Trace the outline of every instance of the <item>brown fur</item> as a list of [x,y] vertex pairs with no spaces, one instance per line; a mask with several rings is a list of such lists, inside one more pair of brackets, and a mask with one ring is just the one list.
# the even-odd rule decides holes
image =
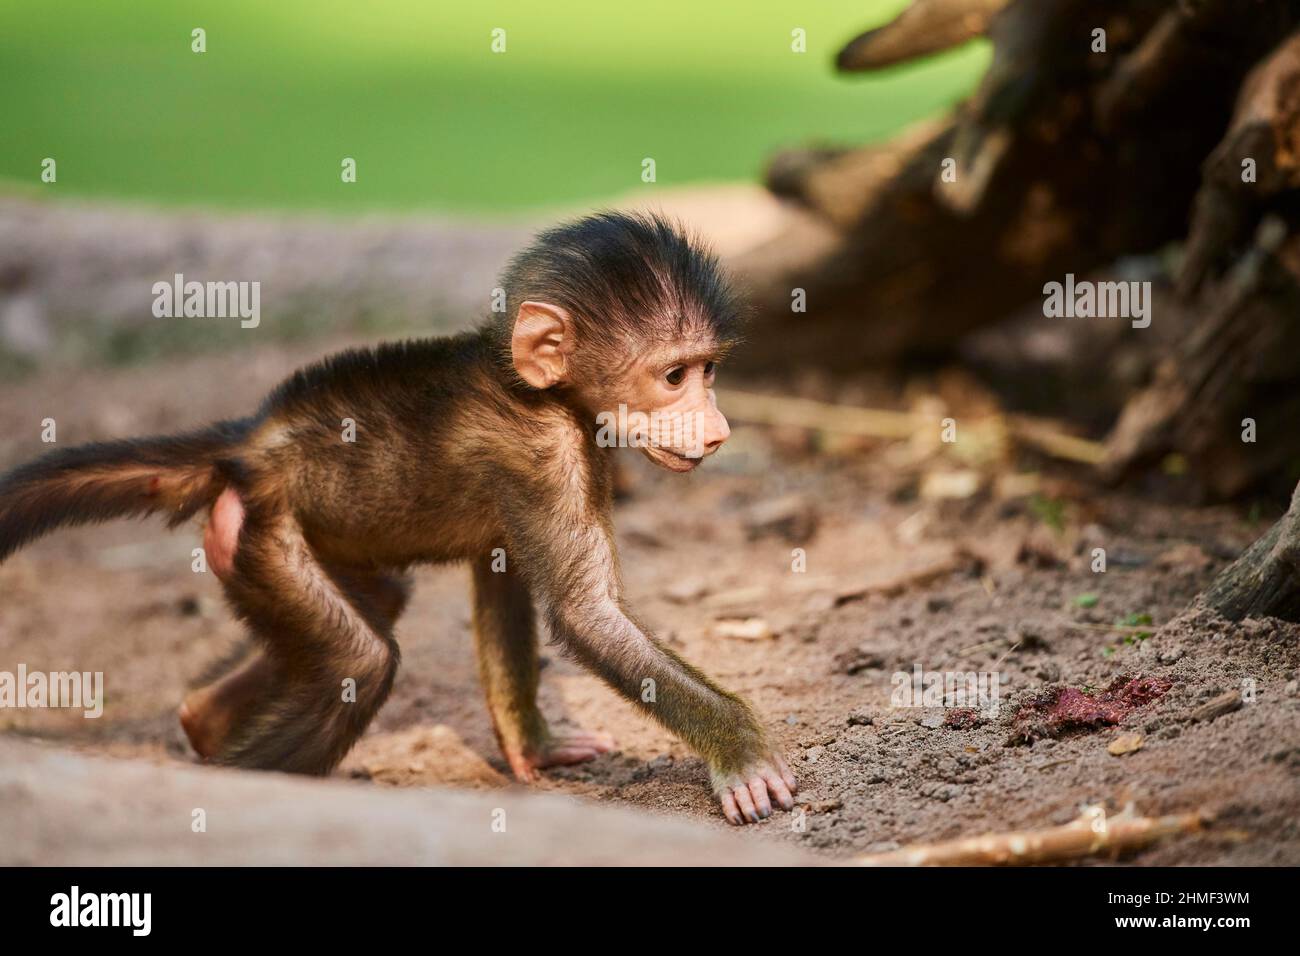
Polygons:
[[[267,661],[240,672],[241,707],[214,758],[235,765],[325,774],[345,755],[388,695],[400,657],[392,629],[406,599],[405,569],[417,563],[470,559],[474,576],[474,630],[480,669],[496,731],[507,754],[544,748],[549,731],[537,707],[535,606],[555,643],[703,755],[719,787],[769,756],[761,728],[749,707],[652,638],[626,609],[610,517],[613,451],[596,446],[591,410],[619,395],[621,375],[605,376],[594,393],[576,379],[546,390],[531,389],[512,373],[499,324],[452,338],[409,342],[343,353],[297,373],[273,392],[255,416],[189,436],[75,449],[47,457],[0,480],[0,556],[56,525],[160,510],[176,521],[210,505],[227,486],[236,489],[245,510],[231,572],[222,583],[233,607],[248,625]],[[713,314],[728,300],[713,287],[672,287],[662,276],[712,274],[674,245],[672,262],[659,266],[645,296],[662,287],[664,302],[646,301],[642,340],[626,315],[617,338],[590,336],[583,327],[600,315],[599,303],[573,319],[579,347],[575,368],[621,369],[639,349],[669,347],[676,339],[720,354],[731,344],[730,317]],[[682,244],[667,232],[644,236],[627,226],[636,241]],[[499,574],[490,567],[493,549],[504,548],[508,569]],[[342,440],[344,419],[355,421],[356,442]],[[536,288],[511,289],[512,298],[538,297]],[[343,700],[347,681],[355,682],[356,702]]]

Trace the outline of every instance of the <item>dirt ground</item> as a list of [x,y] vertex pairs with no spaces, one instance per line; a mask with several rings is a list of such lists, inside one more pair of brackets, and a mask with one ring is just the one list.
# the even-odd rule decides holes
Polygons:
[[[551,720],[610,731],[620,749],[589,764],[550,772],[540,789],[706,822],[738,840],[794,844],[832,858],[979,832],[1068,822],[1088,803],[1152,814],[1201,809],[1216,815],[1210,831],[1153,848],[1134,858],[1141,864],[1300,864],[1300,627],[1265,620],[1231,625],[1203,613],[1178,618],[1195,594],[1272,520],[1249,522],[1241,509],[1165,505],[1159,493],[1116,493],[1048,473],[1033,495],[1004,486],[946,499],[921,492],[922,472],[903,463],[898,449],[829,448],[738,423],[728,450],[688,479],[656,472],[630,452],[617,518],[628,594],[641,619],[685,656],[752,701],[801,777],[803,818],[780,812],[759,825],[730,832],[712,802],[703,765],[683,745],[547,646],[541,706]],[[169,533],[159,524],[117,524],[56,534],[0,565],[0,669],[104,671],[106,712],[96,721],[62,710],[0,710],[0,730],[96,753],[150,758],[166,765],[193,761],[173,715],[186,687],[241,636],[212,576],[189,569],[198,528]],[[467,571],[452,567],[419,569],[413,603],[398,628],[404,661],[392,699],[338,773],[386,787],[510,787],[478,688],[470,638]],[[46,373],[0,387],[0,468],[40,454],[41,420],[56,419],[59,444],[183,428],[212,418],[245,414],[280,376],[328,346],[283,342],[250,352],[198,357],[121,370]],[[1085,727],[1027,744],[1016,741],[1016,713],[1055,686],[1097,695],[1119,676],[1167,678],[1169,690],[1112,725]],[[997,713],[953,714],[940,708],[891,707],[892,676],[923,671],[998,672],[1001,694]],[[1215,719],[1196,719],[1196,708],[1234,689],[1245,693],[1245,704]],[[1107,747],[1124,733],[1141,735],[1141,749],[1116,757]],[[1094,547],[1107,549],[1106,573],[1089,569]],[[791,569],[802,546],[807,570]]]

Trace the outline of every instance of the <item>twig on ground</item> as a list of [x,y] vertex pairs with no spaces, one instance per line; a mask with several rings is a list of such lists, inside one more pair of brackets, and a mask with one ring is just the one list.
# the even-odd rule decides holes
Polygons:
[[932,564],[900,574],[886,580],[839,592],[835,599],[836,607],[874,595],[893,597],[913,588],[923,587],[951,574],[978,566],[979,558],[963,548],[958,547],[948,556]]
[[[808,399],[727,390],[719,399],[719,404],[737,419],[758,424],[802,428],[852,436],[894,440],[905,440],[914,437],[921,429],[934,424],[929,417],[893,410],[875,409],[824,402]],[[1034,447],[1051,457],[1088,464],[1097,464],[1104,456],[1104,447],[1099,443],[1064,433],[1047,422],[1026,416],[994,416],[986,427],[1006,430],[1015,441]]]
[[1119,814],[1108,818],[1101,806],[1089,807],[1075,820],[1065,825],[1043,829],[989,834],[856,857],[850,864],[861,866],[948,866],[1025,865],[1057,862],[1102,854],[1116,856],[1139,849],[1167,837],[1200,831],[1212,818],[1203,811],[1156,817],[1137,817],[1130,806]]

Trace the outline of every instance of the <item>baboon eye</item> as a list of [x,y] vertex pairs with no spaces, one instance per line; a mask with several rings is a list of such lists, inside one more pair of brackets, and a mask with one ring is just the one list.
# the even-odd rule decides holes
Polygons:
[[686,373],[686,368],[683,366],[676,366],[668,371],[665,376],[666,381],[671,385],[676,386],[683,383]]
[[704,367],[704,374],[706,378],[711,378],[714,374],[716,370],[716,363],[713,361],[707,361]]

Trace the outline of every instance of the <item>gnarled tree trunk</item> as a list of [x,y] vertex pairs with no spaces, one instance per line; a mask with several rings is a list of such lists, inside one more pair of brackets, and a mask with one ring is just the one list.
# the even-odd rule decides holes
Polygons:
[[1289,510],[1270,530],[1219,575],[1203,595],[1203,600],[1224,617],[1234,621],[1249,617],[1271,616],[1291,621],[1300,621],[1300,485],[1293,496]]
[[[1145,335],[1156,376],[1132,395],[1108,442],[1104,475],[1119,480],[1175,451],[1187,457],[1216,496],[1235,496],[1300,456],[1300,430],[1290,427],[1300,409],[1300,341],[1292,318],[1300,299],[1300,208],[1300,34],[1300,3],[1295,0],[1183,0],[917,0],[892,23],[854,39],[838,58],[841,69],[872,69],[933,52],[985,31],[993,43],[993,62],[974,95],[946,122],[927,125],[881,147],[785,153],[769,169],[769,188],[806,210],[823,231],[811,253],[806,222],[738,262],[757,291],[760,318],[738,363],[766,370],[802,361],[845,371],[914,354],[951,351],[965,334],[1043,300],[1043,285],[1182,244],[1186,252],[1167,276],[1181,300],[1153,320],[1179,324],[1172,355],[1164,348],[1170,336]],[[1260,442],[1241,442],[1243,418],[1254,418]],[[804,289],[807,314],[791,311],[793,290]],[[1244,160],[1251,160],[1254,176],[1243,179]]]

